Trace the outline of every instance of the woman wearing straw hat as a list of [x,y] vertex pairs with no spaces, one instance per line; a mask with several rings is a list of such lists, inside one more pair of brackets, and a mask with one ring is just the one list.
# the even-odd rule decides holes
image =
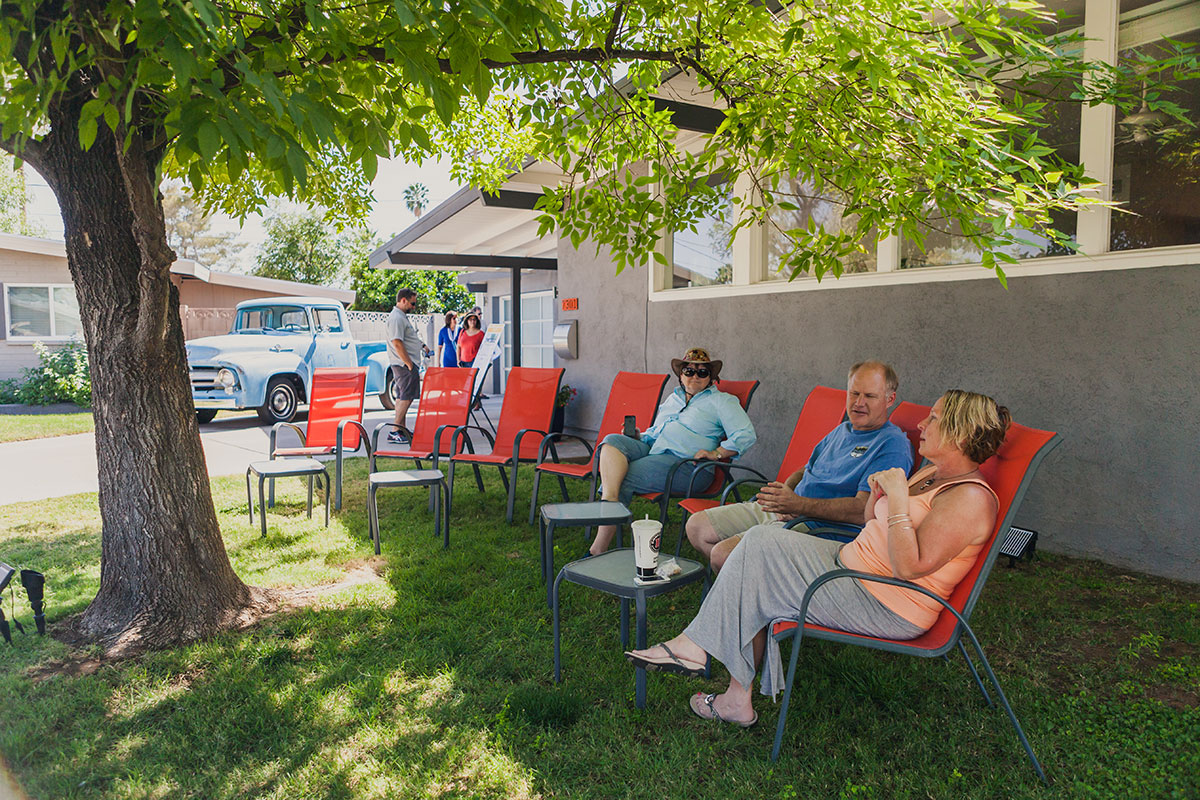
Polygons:
[[[671,366],[681,385],[659,406],[654,426],[633,437],[610,433],[601,443],[599,462],[601,499],[619,501],[628,506],[634,494],[662,491],[671,468],[680,461],[691,458],[715,460],[743,455],[756,441],[753,425],[736,397],[717,389],[722,362],[711,358],[703,348],[691,348],[682,358],[672,359]],[[615,526],[600,526],[590,550],[593,555],[605,552],[615,534]],[[696,465],[688,465],[676,471],[671,492],[685,493]]]

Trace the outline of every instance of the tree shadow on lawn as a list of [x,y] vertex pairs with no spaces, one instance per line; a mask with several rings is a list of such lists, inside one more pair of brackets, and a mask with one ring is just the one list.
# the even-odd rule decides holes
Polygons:
[[[1063,695],[1040,682],[1046,668],[1036,663],[999,676],[1057,787],[1047,792],[1037,783],[1000,711],[986,709],[960,659],[951,665],[819,643],[804,644],[782,760],[774,766],[767,759],[779,707],[758,696],[759,726],[746,731],[697,720],[685,706],[689,693],[723,688],[724,670],[711,682],[651,674],[647,710],[633,707],[633,671],[620,654],[617,601],[581,587],[566,586],[563,599],[564,684],[553,686],[550,617],[539,575],[535,527],[502,522],[503,495],[493,474],[486,495],[459,490],[451,550],[433,537],[424,491],[381,493],[383,544],[393,602],[344,608],[324,607],[278,615],[252,630],[105,667],[89,678],[55,678],[35,685],[24,675],[0,672],[0,694],[9,710],[0,747],[33,797],[252,796],[561,796],[580,797],[813,796],[1047,797],[1075,794],[1164,796],[1196,786],[1195,753],[1178,755],[1197,716],[1145,702],[1110,703],[1094,696]],[[1002,650],[1015,659],[1055,638],[1060,627],[1008,625],[1006,608],[986,596],[976,620],[985,646],[993,653],[998,630],[1011,635]],[[699,604],[698,585],[650,602],[650,641],[671,637],[689,621]],[[999,571],[992,583],[1020,585],[1022,603],[1048,608],[1045,584],[1076,563],[1040,564],[1042,584]],[[340,521],[366,552],[363,475],[354,473]]]

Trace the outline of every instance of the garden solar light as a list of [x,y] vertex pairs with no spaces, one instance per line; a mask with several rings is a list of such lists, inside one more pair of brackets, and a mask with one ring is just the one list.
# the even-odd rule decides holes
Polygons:
[[44,592],[45,578],[42,573],[28,569],[22,569],[20,575],[21,584],[25,588],[34,616],[35,624],[39,635],[44,635],[45,631],[44,600]]

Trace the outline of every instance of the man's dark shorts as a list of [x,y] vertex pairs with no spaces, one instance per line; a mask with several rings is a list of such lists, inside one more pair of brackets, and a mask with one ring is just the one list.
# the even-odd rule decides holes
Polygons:
[[416,369],[409,368],[402,364],[391,364],[393,382],[396,388],[397,399],[401,401],[409,401],[418,399],[420,390],[419,375]]

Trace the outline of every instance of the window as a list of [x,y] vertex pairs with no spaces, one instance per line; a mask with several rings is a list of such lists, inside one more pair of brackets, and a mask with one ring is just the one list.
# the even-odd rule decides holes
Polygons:
[[240,333],[258,333],[281,330],[292,331],[309,331],[308,318],[303,308],[292,306],[261,306],[240,310],[234,331]]
[[[522,367],[554,367],[553,343],[552,339],[554,319],[554,297],[552,290],[521,295],[521,353]],[[501,312],[505,330],[503,338],[504,374],[512,365],[512,314],[511,297],[502,297],[501,302]]]
[[318,330],[326,332],[342,332],[343,328],[339,313],[336,309],[330,308],[316,308],[315,312]]
[[12,339],[62,339],[82,335],[79,309],[74,287],[70,285],[16,285],[10,284],[5,286],[5,302],[7,326],[7,338]]
[[[1191,124],[1181,122],[1160,111],[1152,110],[1144,103],[1141,108],[1125,114],[1118,113],[1114,125],[1113,199],[1122,202],[1129,213],[1113,213],[1111,221],[1109,247],[1114,251],[1200,243],[1200,126],[1200,79],[1177,83],[1177,92],[1166,97],[1182,108]],[[1123,51],[1119,56],[1124,63],[1136,63],[1139,56],[1164,57],[1167,51],[1160,42]],[[1200,32],[1193,32],[1173,39],[1192,44],[1200,44]]]
[[668,259],[672,265],[671,288],[728,284],[732,283],[733,253],[731,232],[733,221],[732,183],[722,181],[714,184],[722,191],[722,204],[716,213],[698,220],[695,230],[675,231],[670,238]]
[[[854,215],[845,216],[843,199],[830,191],[816,192],[812,183],[793,178],[782,183],[776,190],[776,198],[796,207],[795,209],[776,206],[770,213],[766,228],[767,279],[788,280],[792,270],[780,266],[783,259],[791,252],[792,240],[784,234],[787,230],[808,227],[811,223],[828,232],[851,229],[858,223]],[[842,260],[843,273],[858,273],[876,270],[876,236],[862,243],[860,252]]]
[[[1082,107],[1065,99],[1073,88],[1037,80],[1025,89],[1031,100],[1050,98],[1040,135],[1064,161],[1080,165],[1102,182],[1125,211],[1093,208],[1081,214],[1062,213],[1052,221],[1056,229],[1073,236],[1087,255],[1076,255],[1035,231],[1017,232],[1022,241],[1007,250],[1022,263],[1004,267],[1009,275],[1039,274],[1200,264],[1200,80],[1181,81],[1167,98],[1181,108],[1187,122],[1176,120],[1152,108]],[[890,235],[875,242],[862,242],[862,252],[843,260],[843,280],[818,282],[807,275],[781,274],[780,264],[791,244],[782,231],[814,225],[828,231],[847,229],[857,221],[844,215],[838,197],[796,182],[778,190],[779,197],[796,208],[776,208],[758,231],[741,230],[732,244],[710,234],[725,221],[708,219],[691,239],[678,232],[663,243],[673,268],[658,266],[651,275],[651,300],[659,300],[949,280],[988,279],[993,273],[978,267],[982,254],[956,223],[935,220],[921,243]],[[1116,57],[1128,65],[1143,56],[1162,57],[1176,42],[1200,48],[1200,0],[1044,0],[1059,18],[1042,26],[1047,35],[1082,30],[1095,59]],[[707,274],[695,264],[681,263],[677,251],[707,251]],[[1136,252],[1156,248],[1154,255]],[[713,265],[722,270],[718,281]]]

